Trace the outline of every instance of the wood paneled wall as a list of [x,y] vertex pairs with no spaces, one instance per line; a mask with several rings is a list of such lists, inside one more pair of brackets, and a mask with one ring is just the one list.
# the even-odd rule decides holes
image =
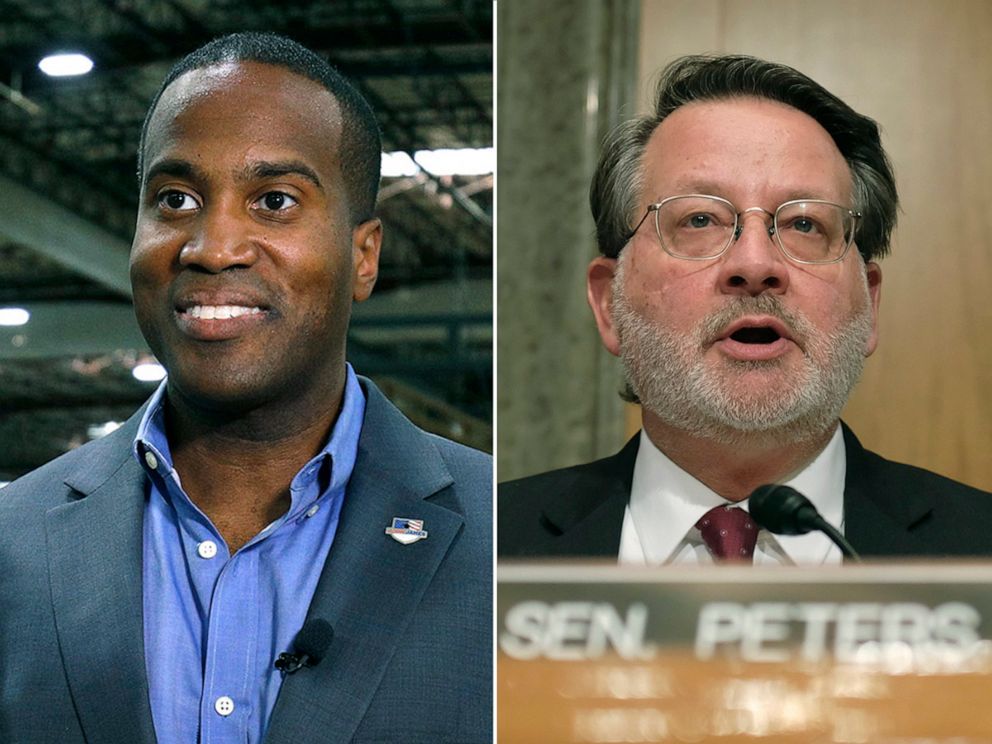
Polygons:
[[894,164],[903,208],[890,256],[882,261],[883,279],[880,344],[844,414],[865,445],[889,458],[922,466],[992,491],[992,106],[992,3],[987,0],[642,0],[639,95],[645,109],[659,70],[676,56],[689,53],[746,53],[793,65],[881,124],[884,144]]

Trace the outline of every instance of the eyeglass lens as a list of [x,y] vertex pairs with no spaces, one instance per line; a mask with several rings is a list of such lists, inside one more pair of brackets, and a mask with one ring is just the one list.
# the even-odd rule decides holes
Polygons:
[[[726,248],[733,238],[737,223],[736,211],[727,203],[718,199],[702,196],[686,196],[665,200],[656,212],[656,228],[665,250],[676,257],[705,258],[717,256]],[[780,206],[775,218],[776,232],[779,243],[786,253],[795,259],[806,262],[828,262],[840,258],[847,248],[853,229],[853,220],[849,211],[841,206],[813,201],[796,201]]]

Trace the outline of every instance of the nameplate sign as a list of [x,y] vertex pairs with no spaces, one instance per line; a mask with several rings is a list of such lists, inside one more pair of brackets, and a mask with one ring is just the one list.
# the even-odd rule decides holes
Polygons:
[[704,566],[654,569],[580,564],[535,565],[507,564],[498,568],[498,721],[500,742],[729,742],[759,737],[768,742],[967,744],[992,741],[992,707],[985,702],[992,693],[992,565],[875,565],[820,568]]

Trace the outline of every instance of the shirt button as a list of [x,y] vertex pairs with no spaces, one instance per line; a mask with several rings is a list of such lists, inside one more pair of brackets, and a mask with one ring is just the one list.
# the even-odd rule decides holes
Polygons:
[[314,516],[318,512],[320,508],[318,504],[314,504],[306,513],[306,516],[309,518]]
[[226,717],[232,714],[234,710],[234,702],[229,696],[221,696],[215,700],[215,711],[220,715]]
[[[207,540],[199,543],[197,550],[200,557],[206,559],[213,558],[217,553],[217,547],[216,543],[210,540]],[[220,698],[224,700],[229,698]]]
[[145,451],[144,458],[146,463],[151,470],[156,470],[158,465],[157,459],[154,454],[150,451]]

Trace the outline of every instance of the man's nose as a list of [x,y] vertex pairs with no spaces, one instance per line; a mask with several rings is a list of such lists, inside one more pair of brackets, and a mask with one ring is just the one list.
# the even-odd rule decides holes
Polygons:
[[789,261],[780,250],[773,233],[773,214],[754,206],[741,213],[734,242],[720,260],[720,283],[722,291],[729,294],[746,294],[756,296],[765,292],[784,293],[789,283]]
[[248,214],[232,206],[218,204],[204,209],[195,231],[181,249],[179,259],[181,265],[190,268],[197,268],[210,273],[218,273],[233,268],[246,268],[254,264],[258,257],[258,247],[254,234],[256,227]]

